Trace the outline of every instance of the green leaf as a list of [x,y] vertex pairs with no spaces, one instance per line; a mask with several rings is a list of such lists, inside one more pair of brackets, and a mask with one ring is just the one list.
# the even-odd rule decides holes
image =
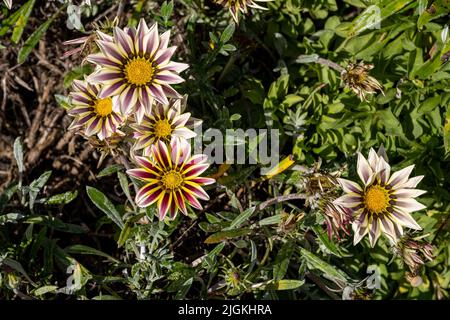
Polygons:
[[75,67],[68,72],[65,76],[64,79],[63,84],[65,88],[69,88],[72,84],[74,80],[78,80],[81,79],[86,75],[92,72],[93,70],[92,66],[88,64],[86,64],[86,65]]
[[69,98],[65,96],[59,94],[55,94],[55,99],[59,106],[66,110],[70,110],[71,108],[70,101],[69,103]]
[[250,208],[249,208],[243,212],[231,222],[230,226],[226,229],[233,229],[238,227],[249,219],[254,212],[256,207],[252,207]]
[[441,101],[441,98],[438,94],[437,96],[431,97],[422,102],[417,110],[419,114],[424,114],[432,111],[439,106],[439,105]]
[[112,165],[110,166],[109,166],[100,171],[100,172],[97,176],[97,178],[99,178],[103,177],[108,176],[117,172],[124,169],[122,165]]
[[347,284],[347,276],[344,272],[333,266],[324,261],[311,252],[303,248],[300,248],[300,252],[302,256],[310,267],[310,268],[319,270],[327,276],[332,279],[336,279],[341,281]]
[[30,209],[32,209],[34,205],[37,196],[40,191],[47,182],[50,177],[52,173],[52,171],[46,171],[37,179],[32,182],[29,187],[29,205]]
[[54,14],[45,22],[36,29],[32,34],[25,42],[21,49],[19,51],[17,60],[18,64],[22,64],[27,58],[33,49],[45,33],[52,23],[60,13],[61,9]]
[[17,221],[22,219],[25,216],[19,213],[7,213],[9,214],[1,215],[0,218],[0,225],[4,225],[7,223],[17,223]]
[[8,186],[4,192],[0,195],[0,213],[2,213],[3,209],[8,202],[9,202],[12,197],[19,189],[19,185],[17,184],[13,184],[9,186]]
[[48,285],[50,286],[44,286],[39,288],[34,291],[34,295],[38,296],[43,295],[47,293],[53,292],[57,290],[59,288],[56,286]]
[[9,258],[0,259],[0,265],[4,264],[18,272],[22,274],[33,286],[37,286],[37,284],[31,280],[31,279],[26,272],[22,266],[21,263],[15,260]]
[[63,221],[58,218],[54,217],[35,215],[28,216],[23,222],[29,224],[42,224],[48,227],[58,231],[69,233],[78,234],[82,234],[87,232],[87,228],[82,226],[63,222]]
[[132,226],[131,224],[127,222],[121,232],[118,241],[118,246],[119,248],[122,247],[129,238],[132,232]]
[[276,215],[269,217],[263,219],[259,221],[259,225],[262,226],[268,225],[279,224],[281,221],[284,215],[282,214],[276,214]]
[[213,244],[221,242],[225,240],[238,237],[249,234],[251,230],[247,228],[242,228],[244,229],[237,229],[218,232],[208,237],[204,242],[207,244]]
[[235,25],[234,23],[230,23],[225,29],[220,37],[220,42],[223,44],[227,43],[232,37],[235,31]]
[[122,229],[124,228],[124,224],[122,220],[121,216],[115,207],[112,203],[102,192],[97,189],[93,187],[87,186],[86,189],[88,195],[92,202],[110,218],[117,225]]
[[392,15],[399,11],[403,9],[408,5],[414,1],[412,0],[381,0],[375,5],[369,6],[348,26],[347,31],[347,36],[353,36],[366,30],[377,28],[383,21]]
[[169,2],[165,1],[161,6],[161,15],[164,20],[164,21],[166,25],[172,15],[174,6],[173,1],[174,0],[172,0]]
[[250,287],[254,290],[291,290],[296,289],[300,287],[304,284],[304,280],[292,280],[284,279],[286,280],[271,281],[255,284]]
[[20,9],[21,12],[19,17],[16,22],[11,38],[11,39],[14,43],[18,43],[21,38],[22,35],[34,6],[35,2],[35,0],[29,0],[28,2],[23,5]]
[[116,263],[120,264],[121,262],[115,258],[101,251],[85,245],[76,244],[78,245],[74,245],[67,247],[64,249],[67,253],[72,254],[76,254],[91,255],[100,256],[106,258],[115,263]]
[[21,174],[24,170],[23,153],[23,148],[20,137],[17,137],[15,140],[13,148],[14,155],[16,162],[18,166],[19,171]]
[[130,202],[130,203],[134,205],[134,202],[131,196],[130,190],[129,188],[129,184],[128,180],[127,175],[122,172],[117,172],[117,173],[119,180],[120,185],[125,194]]
[[274,262],[273,273],[273,279],[275,280],[279,280],[283,279],[287,272],[289,265],[290,260],[292,255],[294,251],[294,246],[292,242],[288,241],[283,244],[276,257]]
[[78,195],[78,191],[74,190],[76,191],[70,191],[52,196],[45,201],[46,204],[54,205],[55,204],[60,204],[64,205],[69,203],[75,199]]
[[0,36],[0,37],[4,36],[17,21],[24,10],[24,6],[22,6],[7,18],[1,21]]

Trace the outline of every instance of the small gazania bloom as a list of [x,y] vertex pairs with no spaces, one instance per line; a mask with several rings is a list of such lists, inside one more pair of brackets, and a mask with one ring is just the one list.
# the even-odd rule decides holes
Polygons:
[[190,113],[182,113],[181,99],[172,99],[168,105],[164,105],[159,103],[156,104],[152,113],[148,115],[144,115],[143,121],[139,124],[135,123],[129,126],[134,130],[133,137],[137,140],[133,150],[144,149],[144,155],[150,155],[150,146],[160,140],[166,143],[170,143],[173,138],[190,139],[196,136],[195,132],[188,128],[192,126],[190,121]]
[[248,13],[248,8],[252,8],[257,9],[266,10],[268,9],[260,5],[256,2],[269,2],[274,0],[215,0],[217,3],[229,9],[230,13],[237,24],[239,21],[239,12],[246,14]]
[[113,37],[97,32],[100,39],[96,41],[101,51],[100,53],[89,55],[87,60],[98,65],[98,69],[89,77],[89,81],[103,84],[100,94],[100,98],[118,95],[122,113],[127,115],[135,111],[138,123],[142,120],[144,113],[150,114],[154,99],[163,104],[169,104],[167,97],[181,97],[170,85],[185,81],[177,74],[188,68],[187,64],[169,61],[176,50],[176,46],[168,47],[170,30],[159,36],[156,22],[150,29],[142,18],[137,29],[130,27],[123,29],[115,27]]
[[164,219],[169,212],[171,220],[175,218],[178,210],[187,215],[187,204],[201,211],[202,207],[197,198],[204,200],[209,200],[208,194],[203,190],[202,185],[208,185],[214,183],[214,179],[199,176],[209,167],[206,155],[200,154],[191,156],[190,144],[185,140],[174,139],[169,146],[160,140],[151,147],[151,153],[150,157],[145,157],[135,156],[135,159],[140,168],[127,170],[127,173],[131,176],[141,180],[146,183],[138,192],[136,196],[136,202],[139,207],[146,207],[156,202],[158,208],[160,221]]
[[97,135],[100,140],[107,138],[119,131],[119,127],[124,124],[124,118],[119,114],[113,110],[114,106],[117,102],[117,99],[110,97],[106,97],[100,98],[99,95],[100,86],[98,85],[88,83],[84,81],[74,80],[73,85],[74,91],[70,92],[71,103],[73,107],[68,111],[69,115],[74,117],[76,117],[68,129],[84,128],[84,134],[87,136]]
[[378,81],[378,80],[368,74],[369,70],[373,69],[374,66],[370,64],[365,65],[362,61],[357,64],[350,63],[341,73],[341,78],[345,85],[351,89],[360,99],[362,101],[366,100],[366,94],[373,94],[380,90],[384,95],[382,85]]
[[427,208],[414,199],[427,191],[414,189],[424,176],[408,178],[414,168],[414,164],[392,174],[383,149],[377,153],[371,148],[367,161],[362,154],[358,152],[357,173],[362,181],[362,185],[345,179],[337,179],[346,194],[333,202],[351,210],[355,218],[352,226],[354,231],[354,242],[355,246],[367,233],[372,247],[374,246],[382,232],[395,244],[403,234],[403,227],[420,230],[421,228],[409,213]]

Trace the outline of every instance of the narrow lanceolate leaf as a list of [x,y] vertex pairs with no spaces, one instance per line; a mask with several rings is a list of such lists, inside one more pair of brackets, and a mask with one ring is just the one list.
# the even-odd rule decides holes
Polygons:
[[75,199],[78,195],[78,191],[74,190],[76,191],[70,191],[52,196],[45,201],[46,204],[55,205],[55,204],[59,204],[64,205],[69,203]]
[[15,184],[8,186],[5,191],[1,194],[0,195],[0,213],[2,213],[3,209],[8,202],[9,202],[12,197],[17,191],[19,188],[18,184]]
[[21,263],[15,260],[9,258],[5,258],[1,260],[0,261],[0,266],[3,265],[5,265],[11,268],[20,273],[34,286],[36,286],[36,283],[31,280],[31,279],[21,264]]
[[405,8],[410,4],[414,2],[414,0],[381,0],[377,5],[373,5],[366,8],[350,25],[347,32],[348,36],[353,36],[366,30],[380,28],[383,21],[397,12]]
[[228,229],[233,229],[238,227],[248,220],[251,216],[255,210],[255,207],[250,207],[252,208],[249,208],[243,212],[237,217],[231,223]]
[[0,225],[4,225],[7,223],[16,223],[25,216],[19,213],[7,213],[9,214],[1,215],[0,218]]
[[32,209],[37,196],[40,191],[47,182],[50,177],[52,172],[50,171],[46,171],[37,179],[32,182],[29,187],[29,205],[30,209]]
[[205,241],[205,243],[209,244],[213,244],[218,243],[222,241],[242,236],[249,234],[251,230],[247,228],[242,228],[244,229],[237,229],[218,232],[208,237]]
[[303,248],[300,248],[301,255],[306,261],[308,265],[312,269],[316,269],[322,272],[326,276],[331,279],[339,280],[346,283],[347,281],[347,275],[342,271],[324,261],[311,252]]
[[126,175],[122,172],[118,171],[120,172],[117,172],[119,180],[121,187],[125,194],[127,198],[130,202],[132,204],[134,204],[134,202],[130,192],[128,179]]
[[304,280],[294,280],[284,279],[286,280],[281,280],[275,281],[271,280],[266,282],[254,284],[251,288],[254,290],[292,290],[300,287],[304,284]]
[[52,16],[45,22],[37,28],[25,42],[21,49],[19,51],[17,60],[19,64],[23,63],[36,45],[43,36],[48,29],[52,23],[54,21],[61,11],[61,9],[60,9]]
[[100,171],[100,172],[97,176],[97,178],[108,176],[117,172],[123,169],[123,166],[119,165],[112,165],[110,166],[109,166]]
[[326,231],[322,230],[322,228],[318,226],[315,226],[312,228],[318,237],[319,241],[333,254],[339,257],[343,256],[338,248],[333,241],[330,241]]
[[227,26],[225,30],[223,32],[220,38],[220,42],[224,44],[228,42],[230,40],[234,33],[235,29],[235,25],[236,24],[232,23],[231,24]]
[[129,238],[132,232],[132,227],[130,223],[128,222],[127,222],[121,232],[118,241],[118,246],[119,248],[122,247]]
[[69,102],[69,98],[65,96],[57,94],[55,94],[55,99],[59,106],[65,109],[65,110],[69,110],[71,107],[70,103]]
[[18,166],[19,172],[23,172],[24,171],[23,152],[23,148],[20,137],[17,137],[15,140],[13,148],[14,155],[16,162]]
[[[444,144],[446,153],[450,152],[450,105],[448,105],[447,108],[445,124],[444,129]],[[1,211],[1,206],[0,209]]]
[[33,9],[36,0],[30,0],[22,6],[20,10],[21,10],[20,16],[16,22],[11,39],[14,43],[18,43],[22,36],[24,29],[26,26],[30,15]]
[[116,263],[120,263],[120,261],[113,257],[101,251],[88,246],[82,245],[73,245],[64,249],[67,253],[72,254],[73,254],[94,255],[103,257],[108,259]]
[[56,286],[49,285],[51,286],[44,286],[39,288],[34,291],[34,295],[38,296],[43,295],[47,293],[53,292],[57,290],[59,288]]
[[87,186],[86,188],[88,196],[95,205],[101,210],[115,223],[123,230],[124,225],[121,216],[115,207],[112,203],[102,192],[95,188]]

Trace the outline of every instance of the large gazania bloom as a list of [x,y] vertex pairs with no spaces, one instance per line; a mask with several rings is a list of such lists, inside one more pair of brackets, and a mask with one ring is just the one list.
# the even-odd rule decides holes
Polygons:
[[243,12],[241,13],[246,14],[248,13],[248,8],[250,8],[266,10],[268,9],[257,4],[257,2],[269,2],[274,0],[215,0],[217,3],[229,9],[230,12],[232,16],[236,23],[238,23],[239,19],[239,12]]
[[191,113],[181,113],[181,99],[171,99],[170,104],[166,105],[158,103],[155,106],[152,114],[144,115],[143,121],[139,124],[132,124],[129,126],[135,130],[133,134],[135,139],[137,140],[134,149],[137,150],[144,149],[144,155],[150,155],[150,146],[160,140],[166,143],[170,143],[173,138],[190,139],[196,136],[195,132],[188,128]]
[[160,221],[164,219],[168,213],[173,220],[179,210],[187,216],[187,210],[186,203],[195,208],[200,210],[203,208],[197,198],[204,200],[210,200],[208,195],[200,186],[212,184],[216,180],[199,176],[209,167],[206,155],[202,154],[191,156],[190,144],[185,140],[174,139],[169,146],[160,140],[151,147],[151,153],[150,157],[143,157],[135,156],[135,159],[140,168],[127,170],[127,173],[131,176],[144,181],[146,183],[138,192],[136,196],[136,204],[141,207],[146,207],[156,202],[158,207]]
[[352,226],[354,231],[354,243],[355,245],[368,233],[371,246],[374,246],[382,232],[394,243],[403,235],[403,227],[419,230],[422,230],[409,213],[426,208],[414,199],[427,191],[414,189],[424,176],[409,178],[414,166],[414,164],[392,174],[391,169],[382,150],[377,153],[371,148],[367,161],[362,154],[358,152],[357,172],[363,183],[362,185],[345,179],[337,179],[346,194],[333,202],[339,205],[351,209],[355,218]]
[[119,131],[119,127],[123,125],[124,119],[120,114],[114,111],[114,104],[117,104],[117,99],[110,97],[99,97],[100,86],[98,85],[88,83],[84,81],[74,80],[73,85],[74,91],[70,92],[71,103],[73,107],[68,111],[69,115],[74,117],[76,117],[68,129],[84,128],[84,135],[89,136],[96,134],[100,140],[107,138]]
[[123,30],[116,26],[113,37],[97,32],[100,39],[96,41],[101,51],[100,53],[89,55],[87,60],[100,66],[89,78],[89,81],[103,84],[100,97],[119,95],[120,107],[123,114],[136,113],[138,122],[142,120],[144,113],[150,114],[154,99],[163,104],[169,104],[167,97],[181,97],[170,85],[185,81],[177,74],[188,68],[187,64],[169,61],[176,50],[176,46],[168,47],[170,30],[159,36],[156,22],[150,29],[142,18],[137,29],[128,27]]

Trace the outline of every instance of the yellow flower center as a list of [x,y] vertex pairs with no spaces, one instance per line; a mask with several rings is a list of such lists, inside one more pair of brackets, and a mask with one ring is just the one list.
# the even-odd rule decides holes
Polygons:
[[386,189],[378,185],[373,185],[366,190],[364,198],[365,205],[366,209],[370,210],[371,212],[378,213],[385,211],[389,204],[390,198]]
[[136,59],[129,61],[125,67],[125,74],[127,79],[129,83],[139,86],[145,85],[152,80],[154,70],[151,62],[145,59],[141,58],[136,58]]
[[170,189],[175,189],[181,186],[183,179],[180,173],[177,172],[173,170],[164,174],[164,176],[162,178],[162,182],[165,188]]
[[112,112],[112,100],[109,96],[108,98],[100,99],[96,100],[94,108],[96,113],[101,117],[105,117],[111,114]]
[[155,135],[159,138],[164,138],[170,136],[172,132],[172,128],[167,119],[163,119],[165,120],[157,120],[157,121],[154,126],[154,131]]

